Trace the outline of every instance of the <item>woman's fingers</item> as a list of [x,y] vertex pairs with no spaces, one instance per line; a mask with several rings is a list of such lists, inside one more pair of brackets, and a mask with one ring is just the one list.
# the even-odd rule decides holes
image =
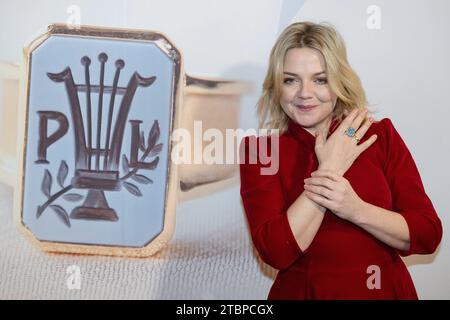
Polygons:
[[314,177],[319,177],[319,176],[328,178],[336,182],[338,182],[343,178],[331,170],[321,169],[311,173],[311,176]]
[[[362,139],[368,130],[372,123],[367,117],[368,112],[367,108],[363,110],[358,110],[357,116],[356,116],[352,122],[350,127],[354,128],[356,130],[355,137],[356,137],[360,140]],[[374,139],[364,150],[368,148],[375,140]],[[359,140],[355,139],[353,139],[357,142],[354,144],[357,144]]]
[[330,190],[334,190],[336,187],[336,182],[326,177],[313,177],[305,179],[304,178],[304,182],[309,185],[322,186],[323,186],[329,189]]
[[377,139],[377,135],[375,134],[368,139],[359,145],[357,146],[358,154],[358,155],[360,154],[370,147]]
[[338,129],[340,132],[345,132],[351,125],[354,120],[358,114],[359,113],[359,109],[355,108],[350,113],[342,122],[339,126]]
[[325,131],[320,131],[316,132],[316,146],[321,146],[325,144],[327,137],[327,133],[329,132],[329,128],[331,124],[331,119],[332,118],[328,119],[326,127],[324,130]]
[[333,195],[331,190],[327,188],[321,186],[311,185],[305,185],[305,190],[309,191],[322,196],[328,199],[332,200],[332,195]]
[[353,128],[356,130],[358,130],[363,122],[367,115],[367,109],[366,109],[358,111],[358,114],[354,120],[352,121],[351,126]]
[[344,133],[347,129],[351,127],[355,129],[356,130],[358,130],[363,122],[367,115],[367,109],[364,109],[354,108],[348,116],[342,122],[338,129],[339,131]]
[[362,139],[372,124],[372,120],[371,122],[367,117],[366,119],[360,128],[357,130],[356,135],[359,139]]
[[322,196],[307,190],[305,190],[305,195],[310,199],[316,203],[322,206],[330,209],[332,207],[333,203],[332,201]]

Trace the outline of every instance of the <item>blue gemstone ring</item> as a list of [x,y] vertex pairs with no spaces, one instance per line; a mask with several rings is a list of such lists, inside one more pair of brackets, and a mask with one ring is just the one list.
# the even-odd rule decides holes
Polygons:
[[343,133],[350,137],[354,137],[357,142],[360,142],[361,139],[356,135],[356,130],[352,127],[350,127]]
[[353,137],[354,136],[356,132],[355,128],[351,127],[350,127],[343,133],[350,137]]

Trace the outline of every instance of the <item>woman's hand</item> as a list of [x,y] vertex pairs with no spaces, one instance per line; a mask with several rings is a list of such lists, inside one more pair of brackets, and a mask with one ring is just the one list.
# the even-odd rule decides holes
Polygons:
[[347,179],[332,171],[322,169],[312,173],[310,178],[304,179],[305,183],[304,187],[306,196],[311,200],[328,209],[341,218],[353,222],[357,221],[358,216],[364,212],[362,209],[365,203],[356,193]]
[[339,126],[327,140],[325,132],[319,132],[316,138],[315,152],[319,163],[319,169],[325,169],[334,171],[342,176],[351,166],[361,153],[371,146],[377,140],[377,135],[373,135],[364,142],[358,145],[358,141],[354,137],[350,137],[345,134],[346,131],[350,126],[356,130],[356,136],[361,140],[373,122],[366,118],[367,114],[367,110],[354,109],[342,122]]

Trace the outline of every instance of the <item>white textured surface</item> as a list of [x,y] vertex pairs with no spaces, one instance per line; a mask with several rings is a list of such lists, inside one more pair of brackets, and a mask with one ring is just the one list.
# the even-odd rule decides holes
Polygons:
[[[253,251],[241,205],[238,185],[207,197],[181,203],[178,208],[176,230],[171,242],[165,249],[154,257],[146,259],[129,259],[108,257],[49,254],[40,251],[25,240],[18,232],[13,222],[13,189],[0,183],[0,299],[265,299],[275,274],[273,269],[261,263]],[[81,290],[69,290],[66,284],[69,275],[65,272],[70,265],[79,265],[81,272]]]

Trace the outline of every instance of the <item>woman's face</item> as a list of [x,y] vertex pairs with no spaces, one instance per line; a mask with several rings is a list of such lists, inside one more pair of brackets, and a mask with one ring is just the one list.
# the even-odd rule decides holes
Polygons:
[[313,135],[318,130],[322,130],[326,123],[330,119],[336,103],[337,97],[330,89],[327,78],[325,61],[322,54],[318,50],[310,48],[294,48],[287,51],[284,62],[284,69],[282,91],[280,103],[284,111],[291,119],[299,124]]

